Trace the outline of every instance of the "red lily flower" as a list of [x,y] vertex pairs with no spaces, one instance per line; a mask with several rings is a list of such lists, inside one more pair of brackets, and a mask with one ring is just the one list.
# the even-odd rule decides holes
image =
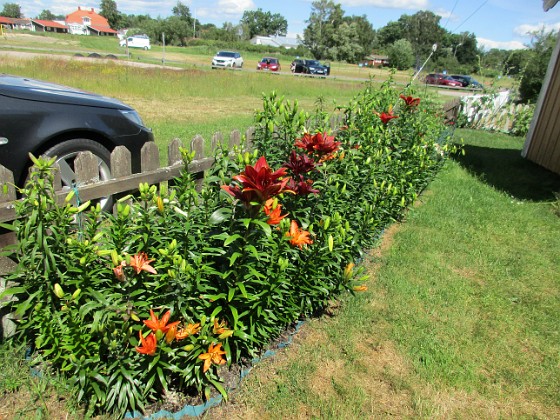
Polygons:
[[161,319],[159,319],[150,308],[150,313],[151,319],[143,321],[146,326],[151,329],[154,333],[160,330],[163,334],[167,333],[170,328],[175,327],[179,324],[179,321],[173,322],[168,324],[171,313],[169,310],[163,315]]
[[391,109],[388,113],[382,112],[381,114],[377,113],[381,120],[384,125],[387,125],[390,120],[396,118],[398,118],[398,116],[393,115],[393,113]]
[[316,153],[322,155],[330,154],[337,150],[341,142],[334,141],[335,137],[333,136],[328,136],[327,133],[317,133],[313,135],[305,133],[303,137],[295,141],[295,146],[302,148],[306,150],[310,153]]
[[139,331],[140,346],[135,347],[136,351],[139,353],[148,355],[152,356],[155,354],[157,346],[157,340],[155,335],[152,331],[144,340],[144,338],[141,331]]
[[287,216],[287,214],[281,215],[282,208],[281,204],[276,203],[274,206],[274,199],[269,199],[264,205],[263,209],[265,213],[270,218],[266,221],[270,225],[275,225],[279,224],[281,220]]
[[265,157],[261,156],[254,166],[247,165],[244,172],[232,178],[241,184],[241,187],[235,186],[222,186],[222,188],[231,195],[243,201],[247,204],[253,202],[264,203],[269,199],[283,192],[289,179],[287,178],[282,179],[286,174],[286,169],[282,168],[276,171],[272,171],[267,162]]
[[290,243],[294,246],[298,246],[301,250],[303,247],[303,245],[310,245],[314,242],[310,239],[310,232],[300,229],[296,221],[292,219],[289,232],[285,235],[290,237]]
[[316,163],[306,154],[298,155],[293,149],[288,162],[282,166],[292,171],[291,172],[296,176],[302,174],[307,173],[311,171],[316,167]]
[[411,107],[418,106],[420,102],[420,98],[414,98],[411,96],[406,96],[401,94],[400,97],[400,98],[404,100],[406,104],[406,106]]
[[299,181],[294,180],[296,179],[290,178],[287,188],[295,193],[295,194],[303,196],[304,195],[317,194],[321,191],[312,188],[313,180],[309,179],[305,180],[302,175],[299,175]]
[[156,270],[148,263],[156,260],[152,259],[148,259],[146,252],[141,252],[131,257],[131,260],[129,266],[134,268],[138,275],[141,271],[145,271],[153,274],[157,274]]

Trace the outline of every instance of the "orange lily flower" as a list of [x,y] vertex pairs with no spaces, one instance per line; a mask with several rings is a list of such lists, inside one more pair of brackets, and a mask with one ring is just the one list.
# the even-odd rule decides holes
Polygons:
[[310,232],[306,231],[299,228],[296,221],[292,219],[289,232],[285,235],[290,237],[290,243],[294,246],[298,246],[301,250],[305,244],[311,245],[314,242],[310,238]]
[[156,260],[152,259],[148,259],[146,252],[141,252],[131,257],[130,266],[134,268],[138,275],[141,271],[145,271],[153,274],[157,274],[156,270],[148,263]]
[[170,328],[176,327],[179,323],[179,321],[174,322],[169,324],[168,323],[171,313],[169,310],[163,315],[161,319],[159,319],[150,308],[150,313],[151,319],[143,321],[146,326],[151,329],[154,333],[160,330],[164,335],[168,332]]
[[210,344],[209,348],[207,353],[201,354],[198,357],[199,359],[204,360],[203,372],[207,371],[213,363],[217,365],[221,365],[225,364],[227,360],[226,360],[225,356],[226,352],[221,349],[221,343],[215,344],[217,345]]
[[228,331],[227,324],[227,322],[226,321],[222,321],[220,322],[216,319],[214,319],[213,333],[217,335],[221,334],[227,331]]
[[144,339],[141,331],[139,331],[139,335],[140,341],[141,346],[134,347],[138,353],[145,354],[150,356],[154,356],[157,346],[157,340],[154,333],[152,332]]
[[113,268],[113,272],[114,272],[116,278],[120,281],[124,281],[126,278],[124,271],[124,267],[126,266],[126,262],[124,261],[122,261],[119,265]]
[[201,323],[198,323],[194,324],[189,324],[184,328],[178,330],[174,338],[178,341],[182,340],[188,337],[188,336],[197,334],[200,330],[201,329],[200,324]]
[[287,216],[287,214],[281,216],[282,206],[277,203],[275,207],[274,203],[275,199],[270,199],[265,202],[263,209],[265,213],[270,218],[266,221],[270,225],[275,225],[279,224],[281,220]]

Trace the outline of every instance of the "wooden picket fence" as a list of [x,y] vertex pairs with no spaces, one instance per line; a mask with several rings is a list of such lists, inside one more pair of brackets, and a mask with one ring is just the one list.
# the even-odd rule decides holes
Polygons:
[[[166,166],[160,166],[160,156],[158,148],[154,142],[146,143],[141,150],[141,170],[137,173],[132,173],[131,166],[131,153],[123,146],[116,147],[111,154],[111,166],[113,179],[101,182],[98,178],[97,160],[91,152],[80,153],[75,160],[75,172],[78,183],[77,188],[77,195],[81,202],[98,199],[105,197],[130,193],[136,191],[140,183],[147,183],[151,185],[157,185],[171,180],[179,175],[184,166],[181,157],[180,148],[184,147],[180,139],[174,139],[169,144],[167,149],[168,157]],[[5,223],[15,220],[18,216],[15,209],[17,200],[13,174],[0,164],[0,222]],[[194,160],[189,164],[189,170],[198,180],[204,176],[204,172],[210,168],[214,161],[214,156],[204,156],[205,141],[202,136],[196,135],[190,143],[190,150],[195,152]],[[55,174],[54,188],[58,203],[63,204],[69,192],[69,188],[63,186],[59,175]],[[242,136],[239,130],[235,130],[230,133],[227,146],[229,150],[240,145]],[[222,133],[215,133],[211,139],[211,147],[212,153],[220,144],[224,144],[224,139]],[[12,233],[0,235],[0,249],[14,242],[15,238]],[[245,133],[246,139],[245,146],[250,148],[254,134],[254,129],[250,127]],[[7,195],[3,190],[2,185],[8,185]]]

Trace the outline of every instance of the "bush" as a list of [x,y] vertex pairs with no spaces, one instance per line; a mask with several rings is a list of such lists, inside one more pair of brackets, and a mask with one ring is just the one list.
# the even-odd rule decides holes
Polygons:
[[401,96],[390,79],[379,91],[369,84],[348,106],[336,110],[343,123],[331,131],[332,116],[323,110],[321,100],[312,116],[273,93],[263,98],[263,110],[255,114],[255,151],[217,149],[215,162],[199,191],[187,169],[194,155],[183,149],[185,169],[170,190],[141,184],[138,196],[120,199],[114,217],[87,203],[75,207],[70,194],[64,207],[56,206],[52,185],[52,161],[38,160],[17,212],[25,217],[13,223],[20,244],[13,254],[19,268],[9,280],[17,284],[5,292],[18,298],[12,304],[19,318],[15,340],[29,344],[34,351],[34,364],[47,364],[68,377],[79,388],[78,400],[88,406],[90,413],[111,412],[123,415],[130,410],[144,410],[147,404],[158,400],[166,390],[195,391],[208,397],[213,387],[226,396],[219,372],[255,354],[298,319],[318,313],[342,293],[364,290],[362,269],[356,266],[364,250],[373,245],[387,223],[399,219],[440,167],[448,151],[448,136],[438,106],[414,97],[412,89]]

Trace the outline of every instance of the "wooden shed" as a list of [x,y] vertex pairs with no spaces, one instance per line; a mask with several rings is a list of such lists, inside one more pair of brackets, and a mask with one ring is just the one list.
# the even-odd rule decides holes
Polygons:
[[[536,106],[535,113],[529,129],[525,143],[522,152],[522,156],[535,163],[560,175],[560,120],[558,116],[560,112],[560,33],[550,60],[547,71]],[[543,6],[545,11],[553,7],[559,0],[543,0]]]

